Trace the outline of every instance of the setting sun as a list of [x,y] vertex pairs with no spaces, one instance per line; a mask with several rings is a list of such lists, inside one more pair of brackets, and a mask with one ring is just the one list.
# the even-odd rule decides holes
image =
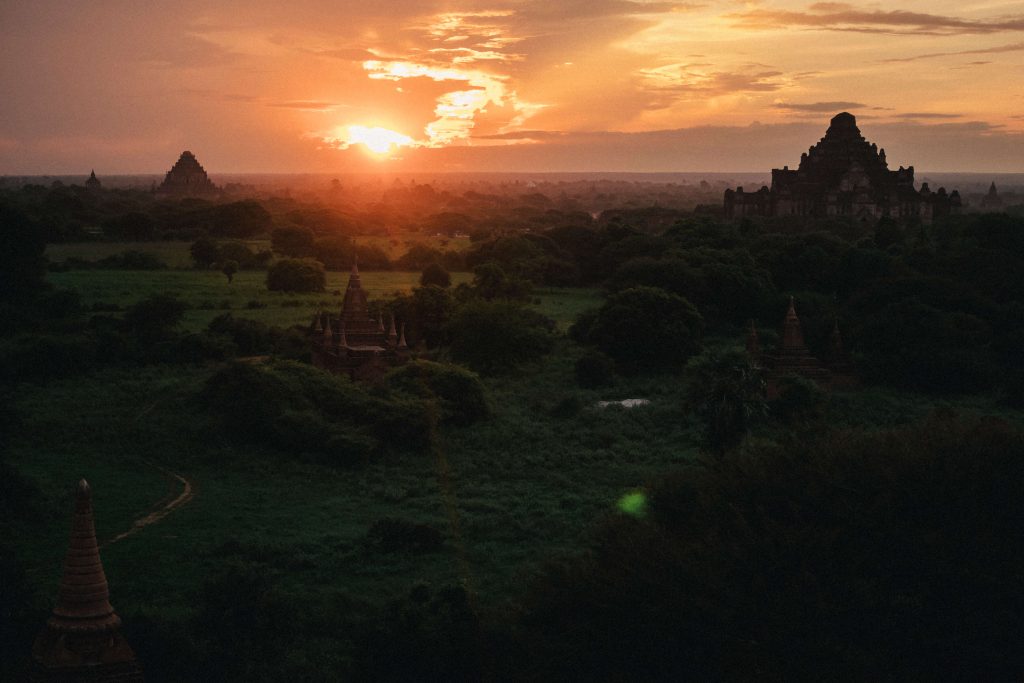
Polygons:
[[415,141],[411,137],[383,127],[369,127],[357,125],[349,125],[347,129],[347,135],[343,139],[347,145],[362,144],[373,153],[382,155],[391,152],[394,147],[410,147],[415,145]]

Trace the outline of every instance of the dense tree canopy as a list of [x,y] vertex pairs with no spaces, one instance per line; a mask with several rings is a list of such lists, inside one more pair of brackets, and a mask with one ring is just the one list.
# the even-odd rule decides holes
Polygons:
[[597,346],[627,370],[649,370],[681,367],[687,359],[700,349],[704,326],[704,321],[694,306],[682,297],[658,288],[641,286],[624,290],[610,295],[602,306],[591,315],[581,319],[575,326],[574,335],[583,342]]

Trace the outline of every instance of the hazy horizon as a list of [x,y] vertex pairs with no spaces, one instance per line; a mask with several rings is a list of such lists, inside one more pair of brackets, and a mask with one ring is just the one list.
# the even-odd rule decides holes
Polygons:
[[1006,84],[1024,65],[1024,4],[907,0],[884,10],[870,3],[809,3],[781,0],[745,4],[599,0],[546,3],[535,0],[482,0],[451,2],[387,0],[366,7],[316,0],[204,4],[187,0],[161,7],[107,2],[69,4],[44,1],[0,5],[0,175],[77,174],[93,167],[112,174],[166,171],[183,149],[191,149],[210,171],[291,173],[360,171],[393,173],[452,172],[754,172],[799,163],[800,154],[823,135],[830,117],[843,110],[856,115],[864,137],[886,149],[890,164],[955,172],[1024,172],[1024,94]]

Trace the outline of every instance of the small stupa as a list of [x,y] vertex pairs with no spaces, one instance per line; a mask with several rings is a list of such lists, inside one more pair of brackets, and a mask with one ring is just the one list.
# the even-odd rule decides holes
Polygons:
[[32,654],[33,663],[31,680],[41,682],[76,682],[105,683],[109,682],[134,683],[143,681],[142,671],[133,651],[120,631],[121,621],[109,601],[109,590],[96,539],[90,487],[84,479],[78,483],[68,552],[66,556],[56,604],[49,619],[33,645]]
[[155,192],[159,195],[168,196],[199,196],[212,194],[218,190],[209,178],[205,170],[195,157],[192,152],[185,150],[177,161],[167,173],[164,180]]
[[830,373],[817,358],[811,355],[805,344],[799,319],[796,312],[794,300],[791,296],[787,313],[783,325],[781,344],[776,356],[771,359],[767,382],[769,398],[774,398],[777,393],[779,380],[786,375],[797,375],[811,380],[823,386],[828,386],[831,378]]
[[97,177],[94,170],[91,170],[90,176],[84,183],[85,187],[90,190],[97,190],[101,189],[101,183]]
[[994,180],[990,185],[988,192],[981,200],[981,209],[984,211],[998,211],[1002,209],[1004,205],[1002,198],[999,195]]

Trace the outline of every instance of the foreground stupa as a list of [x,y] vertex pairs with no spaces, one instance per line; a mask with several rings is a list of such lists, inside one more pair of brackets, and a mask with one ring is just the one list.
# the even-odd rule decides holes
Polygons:
[[216,192],[217,188],[209,178],[205,170],[192,153],[186,150],[181,155],[175,164],[167,173],[164,180],[156,191],[158,195],[180,197],[209,195]]
[[773,169],[771,189],[766,186],[755,192],[744,192],[742,187],[724,192],[724,211],[726,218],[740,218],[754,216],[789,217],[795,220],[829,218],[843,218],[872,224],[885,216],[900,222],[917,221],[928,223],[937,218],[960,212],[962,203],[958,190],[948,194],[943,187],[934,192],[924,182],[919,190],[915,188],[914,166],[889,171],[885,151],[863,138],[852,113],[842,112],[833,117],[824,136],[802,155],[798,169]]
[[108,584],[100,557],[95,533],[90,487],[84,479],[78,483],[69,548],[66,556],[56,604],[51,617],[33,645],[31,681],[43,682],[135,683],[143,681],[142,673],[133,651],[120,631],[121,621],[109,601]]

